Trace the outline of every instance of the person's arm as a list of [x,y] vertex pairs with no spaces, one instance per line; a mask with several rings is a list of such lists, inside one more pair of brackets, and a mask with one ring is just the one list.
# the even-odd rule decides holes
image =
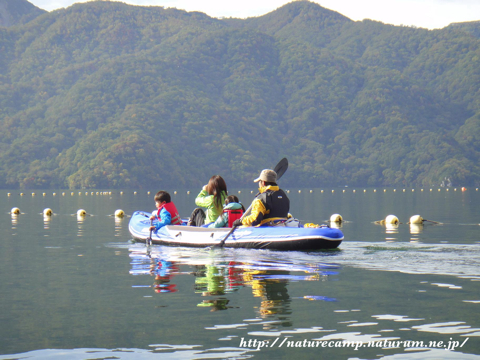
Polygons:
[[228,215],[227,213],[223,213],[219,215],[219,216],[215,222],[215,223],[209,225],[208,227],[211,228],[218,228],[225,227],[228,222]]
[[160,212],[160,220],[154,224],[157,232],[160,228],[161,228],[167,225],[170,225],[171,223],[171,215],[168,211],[163,208],[162,208]]
[[252,208],[251,212],[249,216],[245,216],[242,220],[242,225],[249,226],[254,226],[260,224],[263,218],[266,211],[266,209],[264,205],[261,200],[257,199],[255,199],[252,204]]
[[204,208],[208,208],[212,205],[214,198],[214,196],[212,195],[208,195],[208,193],[206,190],[202,189],[195,199],[195,204],[200,207]]
[[154,220],[158,219],[157,213],[156,209],[155,211],[153,211],[150,217],[150,220]]

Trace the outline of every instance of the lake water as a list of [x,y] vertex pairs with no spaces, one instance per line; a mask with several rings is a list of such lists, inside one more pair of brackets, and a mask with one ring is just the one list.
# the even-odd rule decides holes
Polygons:
[[[337,188],[333,189],[290,189],[291,213],[304,222],[325,223],[334,212],[342,215],[345,240],[336,251],[299,252],[235,249],[196,249],[153,246],[132,243],[128,230],[128,216],[120,219],[111,215],[119,208],[130,214],[137,210],[153,211],[153,188],[148,195],[147,190],[99,191],[28,191],[0,191],[0,224],[2,236],[0,242],[0,359],[280,359],[480,359],[480,192],[476,189],[368,189]],[[183,218],[193,210],[196,192],[179,191],[171,196]],[[402,222],[395,227],[374,224],[392,213]],[[428,220],[421,226],[408,226],[409,217],[418,214]],[[240,199],[248,206],[253,197],[250,189],[241,189]],[[49,207],[55,215],[44,218],[42,211]],[[9,213],[14,206],[23,213],[15,217]],[[88,216],[76,217],[78,209],[84,209]]]

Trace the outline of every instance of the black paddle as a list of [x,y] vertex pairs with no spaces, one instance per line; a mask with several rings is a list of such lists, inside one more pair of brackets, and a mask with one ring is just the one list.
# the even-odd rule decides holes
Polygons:
[[[154,230],[150,230],[150,232],[149,236],[146,240],[146,244],[147,246],[152,244],[152,231]],[[154,226],[153,225],[153,220],[150,220],[150,227]]]
[[[288,162],[287,158],[284,158],[275,166],[274,171],[276,172],[277,176],[277,181],[281,178],[286,171],[288,167]],[[233,226],[232,228],[225,237],[220,243],[215,245],[214,247],[223,247],[226,241],[231,234],[235,231],[238,226]],[[253,202],[251,203],[249,207],[244,213],[240,219],[241,220],[249,213],[252,207]],[[258,193],[255,197],[255,199],[258,195]]]

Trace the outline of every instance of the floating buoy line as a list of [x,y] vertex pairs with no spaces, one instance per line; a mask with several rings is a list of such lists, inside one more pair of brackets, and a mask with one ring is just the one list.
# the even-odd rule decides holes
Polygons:
[[[434,224],[443,224],[443,223],[435,221],[425,219],[420,215],[412,215],[407,223],[407,224],[412,225],[422,225],[426,222]],[[402,223],[400,222],[398,217],[394,215],[388,215],[385,219],[376,221],[374,221],[375,224],[384,225],[390,225],[397,226]]]
[[[436,191],[440,192],[443,190],[448,193],[451,190],[455,192],[458,191],[464,192],[468,190],[466,187],[454,188],[443,188],[439,187],[441,188],[417,189],[413,188],[409,190],[412,192],[420,191],[421,192],[432,192]],[[79,191],[77,196],[97,196],[114,195],[113,191],[84,191],[86,192]],[[341,193],[347,193],[349,192],[356,193],[358,189],[341,189]],[[397,188],[388,189],[384,188],[382,191],[383,193],[392,192],[397,192]],[[306,193],[314,193],[315,191],[311,189],[305,192],[300,188],[298,191],[299,194]],[[23,191],[17,194],[22,197],[26,195]],[[373,187],[370,191],[377,193],[377,189]],[[177,196],[180,192],[176,190],[172,193]],[[35,197],[38,193],[32,192],[30,196]],[[139,191],[132,191],[132,195],[137,195]],[[335,189],[333,189],[329,192],[334,193],[339,192]],[[75,196],[76,192],[72,191],[70,193],[71,196]],[[48,196],[47,192],[43,192],[42,195],[44,197]],[[123,195],[126,193],[123,191],[119,191],[118,194]],[[7,196],[11,198],[12,193],[8,191]],[[184,192],[189,195],[191,192],[189,189]],[[62,192],[61,195],[66,197],[67,193],[66,192]],[[288,189],[284,191],[289,194],[292,190]],[[319,189],[320,193],[327,192],[323,189]],[[369,190],[367,189],[363,189],[363,193],[367,193]],[[146,191],[146,195],[151,195],[151,191]],[[52,196],[56,196],[58,194],[56,192],[52,192]],[[250,190],[251,195],[256,192],[255,190]],[[240,194],[243,192],[239,189],[236,193]],[[402,192],[407,192],[407,189],[403,188]],[[478,186],[474,191],[479,191]]]
[[[384,219],[375,221],[373,223],[390,227],[395,227],[402,223],[396,215],[387,215]],[[441,224],[443,223],[425,219],[419,215],[412,215],[406,224],[417,227],[426,223],[435,224]],[[440,188],[417,189],[413,188],[410,190],[412,193],[417,191],[422,192],[439,192],[443,191],[448,192],[451,190],[454,192],[459,191],[463,192],[467,191],[467,187],[451,188],[446,188],[438,187]],[[111,196],[115,193],[111,191],[78,191],[78,196]],[[327,222],[332,227],[341,227],[345,221],[340,214],[333,214]],[[114,214],[108,215],[114,217],[119,220],[128,215],[121,209],[116,209]],[[89,216],[94,216],[88,213],[83,209],[79,209],[75,215],[80,219]],[[45,218],[49,218],[55,214],[51,208],[45,208],[42,213]],[[13,207],[10,212],[13,217],[23,214],[18,207]],[[354,189],[344,188],[339,192],[343,194],[350,192],[356,194],[358,190]],[[381,193],[393,192],[397,192],[397,188],[383,188]],[[303,192],[300,188],[297,194],[314,194],[314,189]],[[371,192],[378,193],[375,187],[370,189],[363,189],[363,193]],[[326,192],[323,188],[316,191],[322,194]],[[77,192],[71,191],[69,196],[75,196]],[[331,189],[331,194],[337,194],[336,189]],[[34,197],[38,194],[32,191],[30,196]],[[172,192],[175,196],[180,193],[176,190]],[[192,191],[188,190],[183,193],[190,195]],[[124,195],[125,191],[119,191],[118,195]],[[132,191],[132,195],[137,195],[139,191]],[[146,191],[145,194],[150,196],[152,191]],[[12,193],[8,191],[7,196],[12,198]],[[49,196],[46,192],[42,192],[43,197]],[[24,197],[25,193],[21,192],[17,195]],[[400,192],[406,193],[407,189],[403,188]],[[56,196],[57,192],[51,192],[52,196]],[[61,195],[65,196],[67,192],[62,192]],[[251,190],[250,193],[252,194],[257,191]],[[285,192],[290,193],[290,188]],[[243,193],[239,189],[238,194]],[[475,188],[476,192],[480,188]]]

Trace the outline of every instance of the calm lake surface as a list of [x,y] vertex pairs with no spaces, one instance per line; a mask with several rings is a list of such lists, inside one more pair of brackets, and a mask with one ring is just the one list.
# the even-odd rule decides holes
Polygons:
[[[37,191],[0,191],[0,309],[0,359],[292,359],[480,359],[480,191],[474,188],[395,189],[331,188],[329,189],[290,189],[291,213],[303,222],[324,223],[335,213],[342,214],[345,239],[336,251],[297,252],[233,249],[198,249],[143,245],[132,242],[128,230],[128,216],[136,210],[153,211],[153,195],[157,189],[145,190],[79,191],[53,190]],[[197,191],[170,191],[182,217],[189,217]],[[395,227],[374,224],[392,213],[402,222]],[[428,220],[421,226],[408,226],[409,217],[418,214]],[[250,189],[241,189],[240,200],[248,206],[253,197]],[[116,209],[124,210],[127,217],[117,218],[113,216]],[[14,206],[23,213],[15,217],[9,213]],[[85,209],[87,217],[76,217],[78,209]],[[50,217],[42,216],[46,207],[55,213]],[[349,341],[352,346],[342,346],[342,341]],[[230,189],[236,195],[239,189]]]

